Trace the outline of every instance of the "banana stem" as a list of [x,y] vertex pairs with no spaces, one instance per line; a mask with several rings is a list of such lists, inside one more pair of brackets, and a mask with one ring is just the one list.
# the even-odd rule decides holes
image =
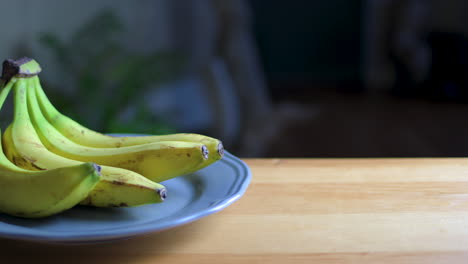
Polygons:
[[14,77],[21,77],[25,78],[28,77],[32,77],[38,75],[42,70],[39,64],[34,60],[30,58],[25,57],[17,60],[8,59],[3,62],[2,74],[1,78],[6,84]]
[[12,78],[14,77],[21,78],[25,78],[32,77],[37,75],[41,72],[41,68],[39,64],[33,59],[25,57],[16,60],[8,59],[3,62],[2,75],[0,78],[2,83],[3,88],[0,92],[0,111],[12,87],[16,80]]

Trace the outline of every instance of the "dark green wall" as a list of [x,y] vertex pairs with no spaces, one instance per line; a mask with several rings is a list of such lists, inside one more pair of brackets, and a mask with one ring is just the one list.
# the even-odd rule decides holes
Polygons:
[[351,0],[309,1],[292,0],[288,1],[280,0],[251,0],[251,5],[254,17],[254,28],[260,51],[260,55],[268,78],[272,80],[279,80],[283,81],[296,80],[333,81],[352,80],[359,79],[361,59],[360,51],[361,33],[361,20],[362,14],[361,1]]

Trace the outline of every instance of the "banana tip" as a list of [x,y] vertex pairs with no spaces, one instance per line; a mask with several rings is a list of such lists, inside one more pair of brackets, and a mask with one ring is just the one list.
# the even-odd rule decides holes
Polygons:
[[203,157],[205,160],[208,159],[209,155],[209,153],[208,149],[204,144],[201,148],[202,153]]
[[99,173],[101,172],[101,166],[98,165],[94,163],[93,165],[96,171]]
[[217,151],[221,159],[224,155],[224,147],[221,141],[219,141],[219,143],[217,147]]
[[166,188],[161,188],[163,189],[158,189],[157,192],[161,198],[162,202],[163,201],[167,198],[167,192]]

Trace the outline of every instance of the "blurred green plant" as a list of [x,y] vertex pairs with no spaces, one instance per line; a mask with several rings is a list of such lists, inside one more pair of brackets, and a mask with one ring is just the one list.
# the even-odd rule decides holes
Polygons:
[[[73,86],[71,95],[56,89],[52,92],[46,89],[52,100],[62,112],[98,131],[113,133],[143,133],[158,134],[173,133],[176,129],[155,117],[143,100],[149,90],[158,87],[161,83],[169,81],[176,77],[184,63],[184,59],[178,54],[171,52],[157,51],[147,54],[137,54],[125,48],[121,40],[130,36],[126,33],[122,23],[112,10],[104,10],[83,25],[66,41],[62,41],[54,34],[49,32],[40,34],[39,39],[40,43],[52,52],[54,59],[61,70],[60,74],[64,74],[64,79],[71,80],[71,83],[63,84]],[[133,116],[129,118],[121,118],[122,111],[129,108],[134,108]]]

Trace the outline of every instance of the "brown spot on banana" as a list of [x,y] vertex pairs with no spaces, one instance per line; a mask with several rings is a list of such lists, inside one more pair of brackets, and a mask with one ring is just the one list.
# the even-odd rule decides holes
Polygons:
[[91,195],[88,195],[85,199],[80,202],[81,205],[92,205],[92,200]]
[[35,169],[40,170],[47,170],[44,168],[42,168],[33,163],[31,163],[31,167],[32,165]]
[[24,155],[23,156],[24,160],[25,160],[30,163],[33,164],[37,161],[37,160],[31,157]]
[[112,184],[119,185],[124,185],[125,183],[121,181],[114,180],[113,179]]
[[35,147],[42,149],[45,148],[43,145],[34,141],[29,141],[29,140],[24,138],[20,138],[19,140],[24,143],[32,146]]
[[121,202],[123,203],[116,204],[110,203],[105,207],[117,207],[115,208],[122,207],[128,207],[128,204]]
[[46,170],[34,164],[35,160],[32,162],[29,160],[28,160],[21,156],[13,156],[12,158],[12,162],[19,167],[32,170]]
[[52,123],[56,122],[57,118],[58,120],[60,116],[56,114],[54,115],[53,115],[51,119],[51,123]]

